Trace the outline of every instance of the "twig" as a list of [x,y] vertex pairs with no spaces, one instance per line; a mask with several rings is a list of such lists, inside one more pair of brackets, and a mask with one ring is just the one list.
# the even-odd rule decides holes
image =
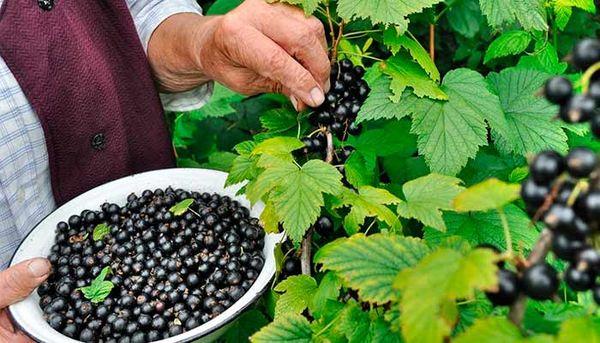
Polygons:
[[431,59],[431,60],[435,62],[435,26],[434,24],[430,24],[429,29],[429,52]]
[[[326,16],[328,21],[330,32],[330,37],[332,46],[334,45],[336,40],[335,35],[335,31],[332,20],[331,13],[329,6],[328,4],[326,7]],[[333,57],[333,49],[331,59],[332,62],[336,60]]]
[[327,143],[326,152],[326,158],[325,162],[329,163],[330,165],[333,161],[334,155],[333,138],[332,133],[328,131],[326,134]]
[[342,21],[339,26],[338,34],[336,39],[334,43],[332,48],[332,52],[331,61],[333,62],[337,60],[338,47],[342,37],[343,37],[343,29],[345,24],[344,21]]
[[301,268],[302,274],[311,276],[311,265],[312,235],[313,231],[312,226],[307,232],[302,242],[301,251]]
[[[533,249],[526,262],[525,268],[527,267],[540,262],[544,260],[551,247],[552,233],[549,229],[544,229],[541,233],[539,239]],[[524,316],[525,308],[527,297],[524,295],[520,295],[516,302],[511,307],[508,317],[515,325],[520,326]]]

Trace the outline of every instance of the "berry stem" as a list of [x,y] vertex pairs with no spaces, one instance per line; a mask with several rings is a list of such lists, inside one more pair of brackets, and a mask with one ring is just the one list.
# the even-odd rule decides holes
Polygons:
[[[537,242],[525,263],[528,266],[535,264],[544,260],[551,247],[552,233],[549,229],[543,229]],[[520,326],[524,317],[525,307],[527,298],[525,295],[521,294],[515,303],[511,306],[508,317],[515,325]]]
[[586,70],[581,79],[581,84],[583,93],[587,93],[589,88],[589,84],[592,77],[596,72],[600,71],[600,62],[596,62],[596,63]]

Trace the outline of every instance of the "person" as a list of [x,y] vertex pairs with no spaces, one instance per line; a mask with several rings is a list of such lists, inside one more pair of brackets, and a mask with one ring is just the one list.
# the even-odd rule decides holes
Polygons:
[[116,0],[92,1],[36,0],[0,0],[0,166],[0,342],[30,342],[28,338],[11,324],[6,312],[7,306],[21,300],[33,291],[51,272],[51,265],[43,258],[28,260],[7,269],[8,263],[18,244],[34,226],[57,206],[98,185],[129,174],[174,166],[174,154],[164,119],[162,102],[168,110],[186,110],[202,106],[210,95],[211,81],[217,81],[235,91],[248,95],[275,91],[287,95],[297,110],[320,105],[329,87],[330,66],[323,26],[316,18],[306,16],[300,9],[284,4],[269,4],[262,0],[247,0],[226,15],[202,16],[200,7],[192,0]]

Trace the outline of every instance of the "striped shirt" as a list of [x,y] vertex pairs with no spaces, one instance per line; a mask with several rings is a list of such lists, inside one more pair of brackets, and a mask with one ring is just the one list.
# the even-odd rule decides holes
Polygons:
[[[0,55],[0,270],[7,267],[9,260],[19,243],[33,227],[55,208],[55,202],[52,195],[48,157],[43,130],[35,112],[2,57]],[[186,12],[201,13],[201,7],[193,0],[126,0],[135,23],[141,41],[145,50],[152,33],[160,23],[173,14]],[[161,96],[164,103],[184,104],[186,109],[197,108],[204,104],[209,95],[209,84],[185,94]],[[12,0],[0,0],[0,7],[3,2]]]

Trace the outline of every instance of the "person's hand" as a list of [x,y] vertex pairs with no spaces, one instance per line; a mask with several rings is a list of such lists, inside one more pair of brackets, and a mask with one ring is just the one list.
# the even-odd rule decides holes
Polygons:
[[250,95],[267,92],[282,93],[289,96],[296,109],[303,109],[305,104],[314,108],[324,102],[324,92],[329,90],[330,65],[327,52],[327,45],[323,26],[319,20],[313,17],[306,17],[302,10],[285,4],[269,4],[262,0],[247,0],[225,16],[202,16],[186,13],[174,15],[163,22],[154,33],[149,43],[148,53],[150,62],[160,86],[166,91],[180,91],[190,89],[210,79],[215,80],[240,93]]
[[46,280],[49,275],[51,269],[51,265],[46,259],[40,258],[36,258],[30,260],[24,261],[10,268],[0,272],[0,342],[21,343],[34,342],[23,333],[17,330],[12,324],[6,312],[6,307],[24,299],[39,285]]

